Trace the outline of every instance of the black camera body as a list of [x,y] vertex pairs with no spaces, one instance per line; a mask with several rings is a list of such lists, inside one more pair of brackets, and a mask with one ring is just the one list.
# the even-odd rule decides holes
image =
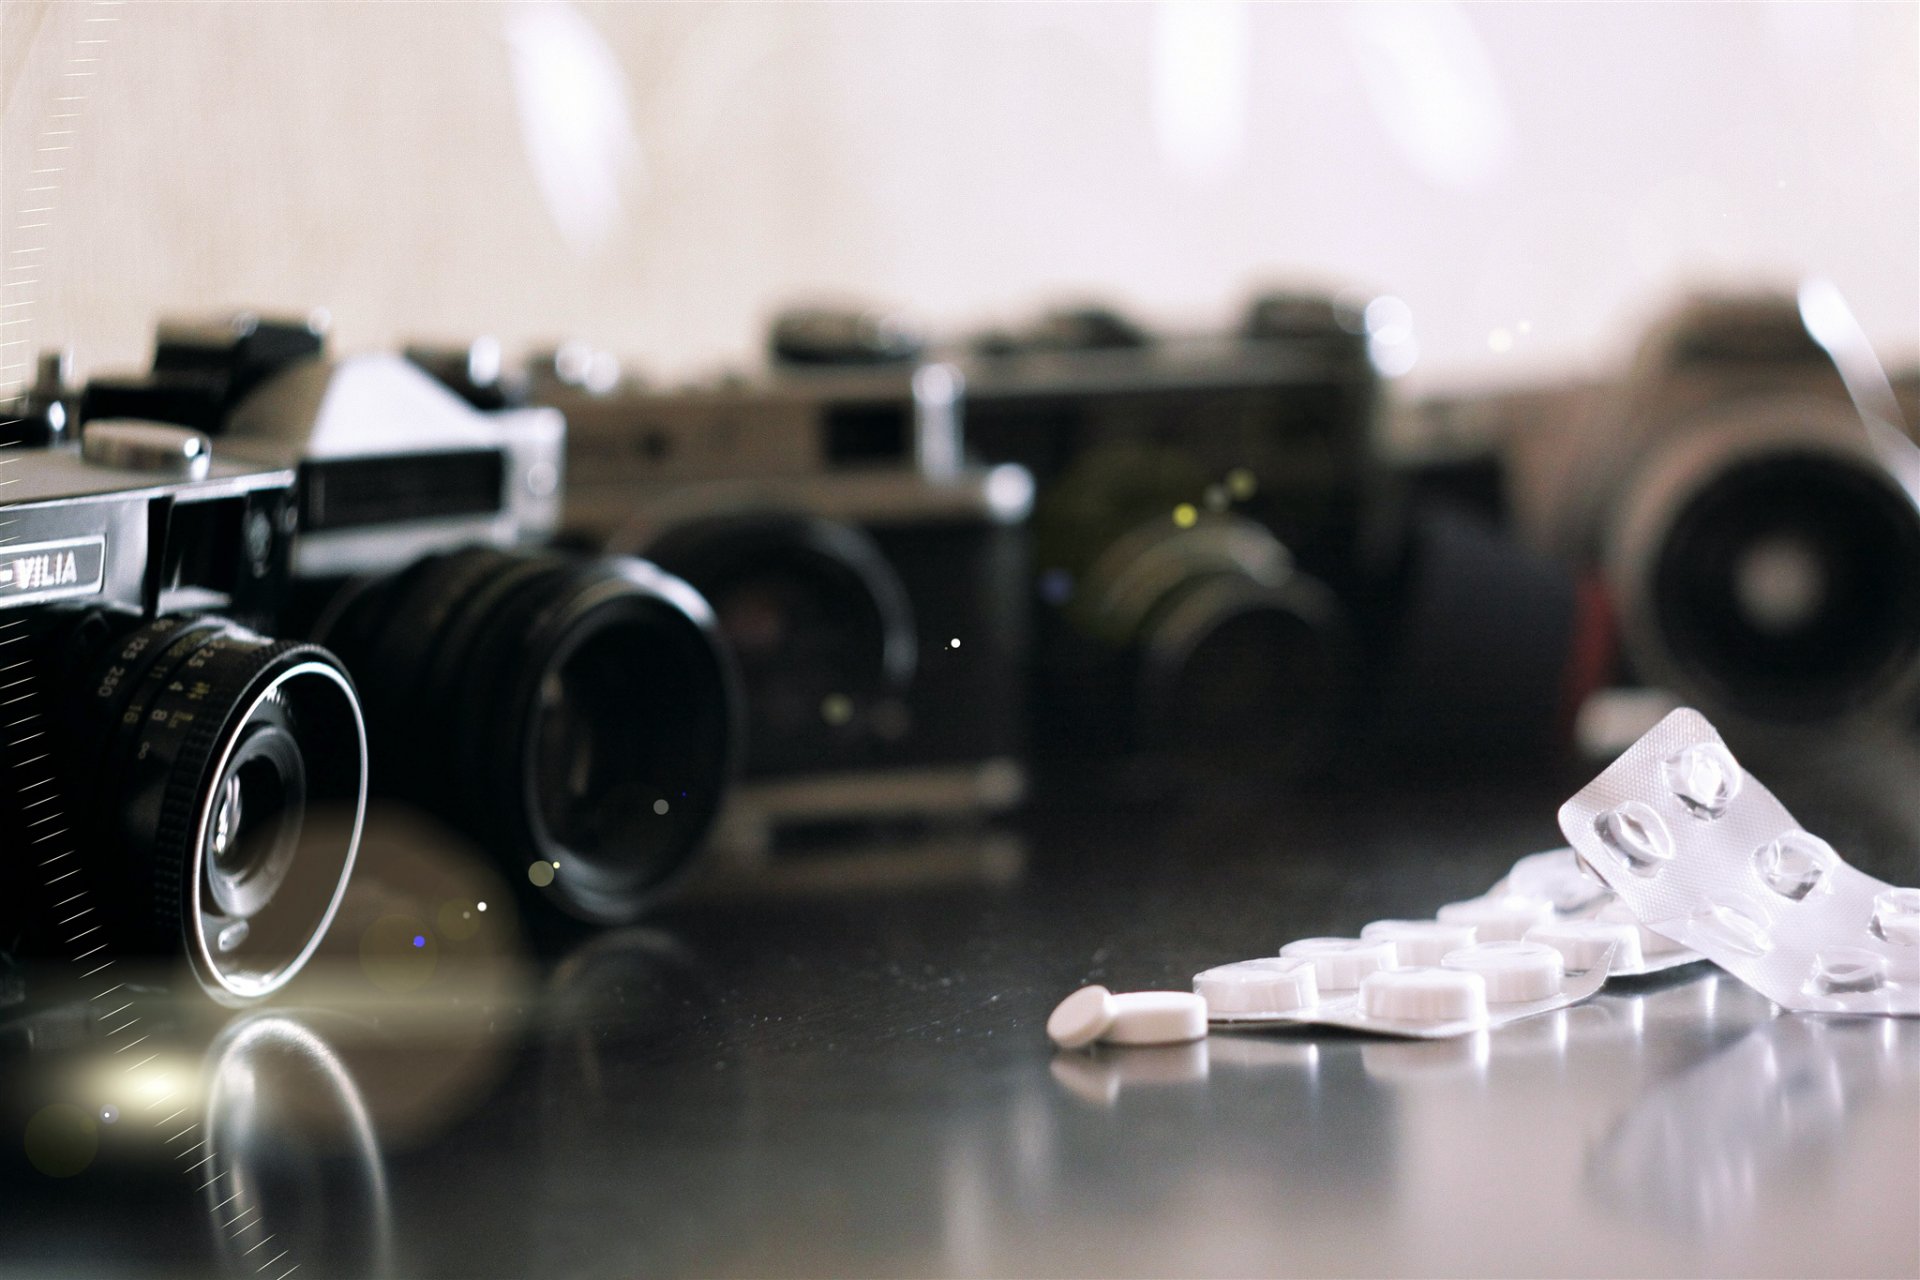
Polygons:
[[1236,334],[1158,337],[1113,313],[1095,310],[1055,314],[1024,334],[991,336],[965,357],[967,451],[986,462],[1020,464],[1035,476],[1033,702],[1037,753],[1074,766],[1096,758],[1126,762],[1144,776],[1168,776],[1165,766],[1188,762],[1209,772],[1299,762],[1324,745],[1359,664],[1357,616],[1367,607],[1379,475],[1375,429],[1380,389],[1361,312],[1321,297],[1265,299]]
[[1026,640],[1024,593],[1030,479],[1017,467],[982,468],[962,463],[958,427],[959,379],[947,365],[904,363],[777,370],[764,376],[662,390],[626,382],[597,392],[547,379],[534,392],[562,408],[569,419],[566,525],[589,545],[652,558],[695,585],[713,604],[743,677],[748,724],[743,779],[731,829],[735,845],[752,850],[791,829],[974,817],[1011,808],[1025,792],[1020,674]]
[[409,360],[384,354],[331,358],[316,325],[241,317],[223,324],[162,326],[151,375],[131,380],[94,379],[83,397],[81,417],[130,412],[204,425],[227,451],[295,471],[288,623],[339,651],[367,700],[376,791],[426,808],[477,839],[552,905],[596,924],[631,920],[678,880],[703,844],[730,777],[737,733],[733,678],[705,601],[683,582],[637,559],[574,556],[554,548],[564,474],[565,421],[553,408],[475,407]]
[[334,916],[355,860],[366,796],[366,737],[356,688],[334,656],[316,645],[266,638],[284,611],[296,514],[292,471],[217,453],[201,432],[147,421],[98,418],[74,442],[54,398],[15,407],[15,446],[0,452],[6,542],[0,545],[0,654],[7,654],[7,776],[0,786],[6,857],[0,860],[0,949],[18,937],[33,951],[69,956],[89,978],[129,955],[185,956],[196,979],[217,998],[240,1001],[275,991],[304,966]]

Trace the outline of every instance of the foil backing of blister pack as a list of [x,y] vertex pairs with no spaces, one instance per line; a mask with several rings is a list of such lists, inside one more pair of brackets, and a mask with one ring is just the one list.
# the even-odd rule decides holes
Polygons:
[[1712,725],[1700,713],[1684,708],[1671,713],[1559,810],[1561,829],[1582,858],[1629,907],[1643,926],[1702,954],[1787,1010],[1920,1016],[1920,890],[1892,886],[1850,866],[1822,840],[1804,831],[1778,799],[1739,766]]

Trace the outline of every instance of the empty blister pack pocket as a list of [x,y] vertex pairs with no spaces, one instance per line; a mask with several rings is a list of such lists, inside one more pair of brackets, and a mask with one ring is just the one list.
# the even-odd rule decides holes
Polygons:
[[1739,765],[1710,723],[1696,711],[1681,709],[1670,714],[1560,809],[1560,827],[1586,864],[1603,879],[1643,927],[1709,958],[1785,1009],[1920,1016],[1920,890],[1893,887],[1850,866],[1825,841],[1803,830],[1781,803]]

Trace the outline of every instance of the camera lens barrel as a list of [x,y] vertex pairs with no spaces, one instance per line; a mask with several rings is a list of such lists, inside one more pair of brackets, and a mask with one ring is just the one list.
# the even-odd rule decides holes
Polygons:
[[1920,494],[1913,491],[1842,407],[1786,399],[1731,407],[1724,422],[1699,424],[1645,460],[1614,523],[1607,565],[1633,655],[1647,675],[1725,711],[1775,723],[1800,723],[1910,711],[1920,699]]
[[1330,590],[1295,568],[1291,555],[1265,527],[1243,517],[1207,515],[1182,529],[1157,520],[1119,539],[1101,553],[1074,604],[1077,621],[1087,633],[1134,657],[1134,735],[1139,746],[1154,754],[1211,762],[1257,759],[1264,768],[1279,760],[1306,765],[1305,757],[1325,743],[1349,676],[1350,657],[1342,613]]
[[424,805],[473,835],[509,864],[551,863],[546,893],[565,911],[598,924],[632,920],[690,864],[719,808],[736,751],[735,695],[709,607],[693,588],[643,561],[624,558],[587,559],[476,548],[427,558],[396,574],[352,586],[320,624],[321,638],[338,649],[364,689],[376,741],[375,780],[380,789]]
[[903,698],[913,683],[918,661],[919,632],[908,592],[893,565],[867,532],[851,524],[799,512],[767,512],[696,519],[670,529],[647,548],[647,554],[695,585],[713,606],[741,673],[749,721],[746,772],[755,776],[805,770],[858,751],[861,727],[879,717],[882,704]]
[[68,723],[62,728],[70,770],[96,800],[80,817],[82,837],[93,856],[93,884],[138,949],[165,953],[183,948],[198,981],[217,997],[243,999],[265,995],[285,984],[312,956],[339,906],[356,854],[367,785],[366,735],[354,686],[332,655],[312,644],[270,640],[220,618],[175,614],[145,621],[95,613],[78,619],[67,652]]

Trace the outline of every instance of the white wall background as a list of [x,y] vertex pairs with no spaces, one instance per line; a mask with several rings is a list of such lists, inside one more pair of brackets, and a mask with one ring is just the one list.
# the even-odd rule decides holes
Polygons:
[[1421,349],[1416,385],[1522,379],[1595,365],[1625,348],[1635,322],[1682,282],[1832,276],[1890,359],[1910,362],[1920,348],[1920,13],[1914,5],[886,5],[96,4],[15,0],[0,7],[0,255],[9,271],[0,304],[0,380],[16,379],[34,346],[72,343],[84,367],[139,362],[160,311],[327,306],[343,347],[492,331],[513,344],[580,335],[659,371],[683,371],[754,351],[761,317],[782,299],[825,291],[883,299],[948,329],[1007,318],[1060,295],[1108,295],[1168,324],[1226,323],[1252,283],[1301,277],[1392,291],[1411,304]]

